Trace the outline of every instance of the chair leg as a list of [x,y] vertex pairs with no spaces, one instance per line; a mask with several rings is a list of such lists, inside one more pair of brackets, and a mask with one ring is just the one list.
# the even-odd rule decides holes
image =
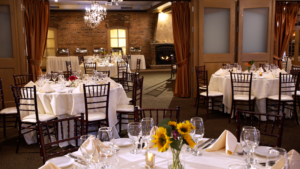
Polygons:
[[121,133],[121,129],[122,121],[122,114],[119,113],[119,133]]
[[3,129],[4,137],[6,137],[6,119],[4,114],[3,116]]
[[296,102],[294,102],[294,106],[293,111],[296,121],[297,125],[299,125],[298,116],[296,106]]
[[19,144],[21,137],[21,122],[19,122],[19,128],[18,132],[19,136],[18,134],[17,144],[16,153],[18,153],[19,148]]
[[207,97],[206,100],[207,98],[207,107],[206,105],[207,109],[207,116],[206,114],[207,118],[208,120],[208,115],[210,106],[209,105],[210,101],[208,100],[211,98]]
[[235,101],[232,101],[230,114],[229,121],[228,123],[232,122],[231,121],[232,112],[234,103],[233,102]]
[[15,129],[17,127],[18,119],[18,115],[16,118],[15,125]]

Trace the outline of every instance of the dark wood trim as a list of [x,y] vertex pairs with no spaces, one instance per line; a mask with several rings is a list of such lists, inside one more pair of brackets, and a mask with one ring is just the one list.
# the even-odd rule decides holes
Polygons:
[[[80,11],[85,12],[85,9],[73,9],[69,10],[65,9],[59,10],[61,9],[50,9],[50,12],[57,12],[55,11],[60,12],[76,12]],[[107,12],[147,12],[147,10],[107,10]]]
[[146,11],[150,13],[156,11],[158,7],[159,7],[169,2],[170,1],[163,1],[159,3],[158,4],[153,6]]

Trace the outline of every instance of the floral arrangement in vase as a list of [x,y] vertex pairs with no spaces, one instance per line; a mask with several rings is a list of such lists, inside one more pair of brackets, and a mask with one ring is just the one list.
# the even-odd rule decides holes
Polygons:
[[103,59],[105,57],[103,56],[107,53],[104,51],[99,52],[101,53]]
[[75,86],[74,83],[76,79],[78,79],[76,76],[72,75],[68,78],[69,82],[70,80],[71,82],[70,86]]
[[173,157],[173,161],[172,166],[170,164],[169,168],[172,169],[183,169],[183,167],[180,161],[179,155],[184,144],[188,145],[191,149],[192,147],[193,149],[196,144],[192,139],[190,133],[193,128],[194,131],[195,127],[188,121],[184,123],[178,123],[167,118],[160,122],[158,130],[155,131],[157,132],[153,136],[154,139],[151,141],[156,144],[152,147],[158,147],[158,151],[160,152],[164,152],[168,150],[170,146],[172,148],[171,149]]
[[248,71],[249,73],[252,66],[255,62],[256,61],[252,60],[251,61],[246,63],[245,65],[247,66]]

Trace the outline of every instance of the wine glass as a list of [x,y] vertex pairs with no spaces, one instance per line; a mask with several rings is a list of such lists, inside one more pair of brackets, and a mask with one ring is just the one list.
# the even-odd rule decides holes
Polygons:
[[[97,137],[101,142],[103,144],[102,146],[98,144],[96,145],[99,147],[101,154],[105,155],[105,161],[103,165],[103,168],[107,169],[110,168],[110,164],[108,162],[107,156],[108,158],[108,156],[113,154],[114,152],[114,148],[113,150],[114,145],[111,141],[113,137],[113,131],[111,127],[102,127],[98,130],[98,134]],[[99,143],[98,141],[97,143]]]
[[238,65],[237,68],[237,73],[242,73],[242,69],[241,65]]
[[139,141],[140,138],[142,134],[142,127],[141,123],[137,122],[133,122],[128,124],[128,130],[127,128],[129,138],[133,141],[134,147],[134,149],[130,151],[133,154],[137,154],[141,152],[137,149],[137,148]]
[[61,70],[59,70],[58,73],[58,75],[63,75],[63,71]]
[[[201,118],[199,117],[193,117],[190,119],[190,123],[193,124],[193,121],[197,120],[201,120]],[[194,131],[191,127],[190,135],[193,139],[194,133]],[[192,149],[188,146],[187,147],[186,151],[189,152],[191,150],[193,151],[193,149]]]
[[56,82],[56,80],[58,76],[58,73],[52,73],[52,79],[54,82],[55,84]]
[[202,152],[198,149],[198,145],[199,143],[202,139],[204,135],[204,130],[205,130],[204,128],[203,119],[199,117],[199,118],[196,119],[196,118],[191,121],[191,124],[194,125],[195,129],[194,130],[193,139],[196,143],[194,150],[192,153],[194,156],[201,156],[202,154]]
[[85,84],[88,82],[89,76],[88,74],[83,74],[83,80]]
[[288,156],[286,150],[282,148],[272,148],[270,149],[269,149],[267,157],[266,167],[267,169],[271,169],[274,165],[275,164],[279,162],[279,161],[283,161],[281,162],[284,163],[284,167],[283,165],[282,169],[289,169],[289,165]]
[[144,143],[146,142],[147,143],[147,147],[146,154],[149,150],[149,143],[151,140],[151,133],[150,133],[153,127],[154,127],[154,123],[153,118],[147,117],[146,117],[141,120],[142,130],[142,135]]
[[[96,150],[95,144],[93,144],[92,139],[94,139],[92,135],[84,135],[80,137],[80,147],[79,149],[82,155],[86,160],[87,162],[86,169],[90,169],[90,162],[93,157],[94,154]],[[92,138],[90,138],[91,136]]]
[[258,129],[254,128],[254,129],[249,128],[244,130],[243,131],[241,137],[241,142],[243,142],[242,146],[244,151],[247,153],[247,167],[250,168],[251,168],[251,164],[255,164],[257,162],[253,159],[252,155],[253,157],[254,150],[258,147],[260,140],[260,133]]

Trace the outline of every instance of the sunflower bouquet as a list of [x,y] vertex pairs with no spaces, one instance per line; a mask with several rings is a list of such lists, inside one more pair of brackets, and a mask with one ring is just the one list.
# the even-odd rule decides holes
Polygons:
[[182,123],[178,123],[167,118],[160,122],[158,130],[155,131],[157,132],[153,136],[154,139],[151,141],[156,144],[152,147],[158,147],[158,152],[163,152],[167,151],[170,147],[173,155],[173,161],[172,166],[169,167],[172,169],[182,169],[183,167],[180,161],[179,156],[182,148],[184,144],[188,145],[191,149],[192,147],[193,149],[196,144],[192,139],[192,138],[190,134],[191,130],[193,130],[196,128],[188,121],[186,121]]

